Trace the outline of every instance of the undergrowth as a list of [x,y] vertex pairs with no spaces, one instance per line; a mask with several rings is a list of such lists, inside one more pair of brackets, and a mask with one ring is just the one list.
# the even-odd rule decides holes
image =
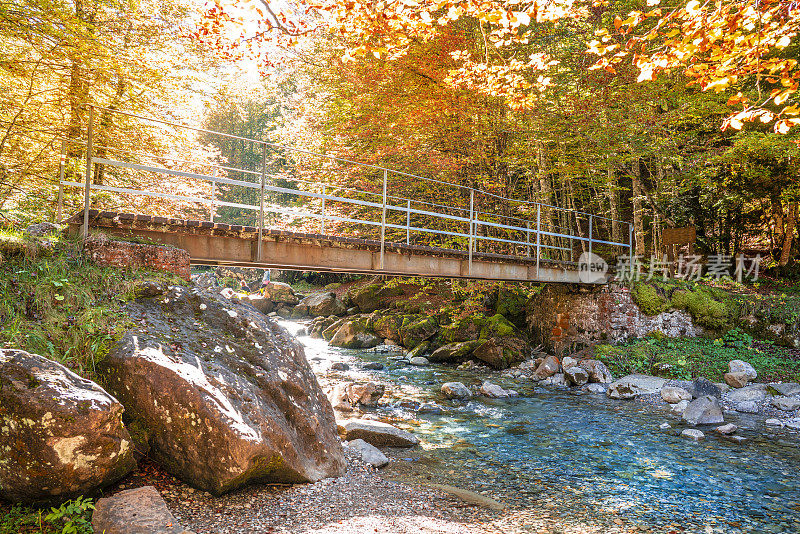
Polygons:
[[56,237],[43,239],[23,238],[20,234],[6,230],[0,236],[0,249],[4,250],[0,273],[0,347],[26,350],[63,363],[82,376],[95,379],[95,366],[130,325],[128,318],[121,309],[121,305],[135,297],[136,283],[143,279],[161,279],[173,284],[183,283],[178,277],[170,274],[97,266],[82,253],[78,240]]
[[90,534],[94,532],[90,522],[94,506],[92,500],[79,497],[74,500],[67,501],[57,508],[44,509],[15,505],[6,510],[0,510],[3,514],[0,518],[0,534]]
[[762,342],[752,345],[752,338],[738,329],[734,329],[720,339],[702,338],[669,338],[662,336],[653,336],[617,345],[599,345],[595,347],[595,355],[607,365],[616,377],[634,373],[656,374],[667,378],[688,379],[702,376],[721,383],[731,360],[739,359],[751,363],[760,375],[758,381],[800,381],[800,358],[790,349]]

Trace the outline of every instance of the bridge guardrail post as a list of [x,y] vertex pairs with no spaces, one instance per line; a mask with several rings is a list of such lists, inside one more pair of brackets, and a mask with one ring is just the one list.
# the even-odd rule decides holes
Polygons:
[[264,219],[264,206],[265,186],[267,159],[267,143],[262,141],[262,166],[260,190],[260,203],[259,224],[257,250],[257,261],[262,261],[262,255]]
[[66,140],[62,140],[59,163],[59,187],[57,201],[56,223],[60,223],[63,215],[63,199],[64,187],[63,183],[65,174],[66,154]]
[[530,235],[531,225],[530,221],[526,221],[526,256],[529,257],[531,256]]
[[325,233],[325,228],[326,206],[326,199],[325,197],[327,188],[324,183],[322,186],[322,197],[321,212],[322,216],[321,221],[321,234],[324,235]]
[[537,204],[537,209],[536,232],[536,272],[537,280],[539,277],[540,260],[541,238],[541,204]]
[[89,234],[89,219],[91,179],[93,160],[92,152],[93,146],[93,130],[94,108],[90,104],[88,107],[89,111],[87,131],[86,163],[85,178],[84,213],[83,225],[81,233],[84,239],[88,238]]
[[473,254],[474,232],[474,189],[470,188],[470,212],[469,235],[469,242],[468,246],[469,250],[468,269],[468,275],[471,276],[472,272]]
[[384,270],[385,266],[385,238],[386,216],[387,194],[387,189],[388,171],[384,169],[383,184],[382,207],[381,234],[380,257],[380,270]]
[[[216,212],[215,204],[216,192],[216,181],[212,181],[211,201],[210,206],[210,220],[213,224],[215,218]],[[213,173],[213,177],[217,179],[218,168],[214,167]]]
[[410,244],[410,233],[411,211],[411,201],[410,198],[407,202],[407,206],[406,229],[406,238],[407,244],[411,245]]

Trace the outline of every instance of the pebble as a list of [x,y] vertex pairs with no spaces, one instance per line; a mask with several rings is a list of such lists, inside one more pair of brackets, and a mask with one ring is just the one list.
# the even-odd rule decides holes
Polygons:
[[681,432],[681,437],[682,437],[696,441],[704,440],[705,436],[702,431],[694,429],[686,429]]

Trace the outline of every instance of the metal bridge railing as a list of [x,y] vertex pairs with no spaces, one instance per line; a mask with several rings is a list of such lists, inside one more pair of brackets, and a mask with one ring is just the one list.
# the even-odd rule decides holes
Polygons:
[[[387,241],[412,243],[412,237],[425,235],[443,240],[441,248],[467,250],[471,269],[473,255],[480,246],[486,251],[536,260],[537,275],[541,259],[573,261],[583,252],[611,251],[632,254],[632,225],[627,222],[532,201],[506,198],[491,192],[320,153],[190,126],[137,114],[88,105],[88,122],[85,141],[76,141],[85,148],[84,181],[64,179],[68,139],[62,143],[57,216],[61,221],[65,187],[83,189],[83,236],[88,235],[92,190],[111,194],[141,196],[207,206],[212,221],[219,218],[219,209],[225,207],[257,214],[258,239],[256,255],[262,259],[262,242],[266,213],[282,216],[283,227],[301,220],[317,220],[322,234],[329,235],[353,227],[372,237],[371,227],[378,231],[381,245],[380,270],[384,267],[383,260]],[[166,157],[129,148],[95,145],[95,108],[106,114],[120,114],[144,123],[254,144],[262,149],[259,169],[245,169],[227,165]],[[269,148],[291,154],[351,166],[354,172],[371,174],[373,179],[382,177],[381,191],[367,191],[318,179],[308,180],[295,174],[289,178],[267,170]],[[93,171],[99,165],[115,171],[190,179],[211,187],[208,196],[191,196],[172,191],[145,189],[124,184],[93,184]],[[255,192],[255,203],[237,202],[224,197],[234,188]],[[425,182],[428,196],[431,188],[443,188],[438,198],[421,198],[413,193]],[[269,194],[299,199],[299,206],[289,207],[286,202],[267,203]],[[609,235],[611,226],[628,229],[627,242]],[[164,161],[184,165],[183,169],[165,167]],[[406,180],[403,184],[391,184],[390,177]],[[499,205],[505,214],[486,209]],[[331,171],[320,169],[320,176]]]

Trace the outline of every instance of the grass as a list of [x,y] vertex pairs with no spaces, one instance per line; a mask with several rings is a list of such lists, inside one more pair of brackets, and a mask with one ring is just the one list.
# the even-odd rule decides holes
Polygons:
[[598,345],[595,349],[597,357],[606,364],[617,377],[633,373],[656,373],[666,377],[680,379],[689,379],[701,376],[714,381],[723,381],[723,376],[728,370],[728,362],[735,359],[743,360],[752,364],[759,374],[758,382],[783,381],[800,381],[800,358],[795,351],[767,343],[759,342],[752,345],[726,341],[727,337],[716,339],[702,337],[696,338],[681,338],[649,337],[614,346],[610,345]]
[[94,532],[90,523],[92,512],[94,508],[92,500],[80,498],[68,501],[56,508],[41,508],[16,505],[9,507],[0,506],[0,534],[90,534]]
[[14,232],[5,231],[0,234],[0,249],[4,250],[4,260],[0,266],[0,347],[26,350],[63,363],[82,376],[96,379],[95,366],[130,325],[128,317],[122,310],[122,304],[135,297],[135,286],[143,279],[161,279],[173,284],[182,284],[182,279],[170,274],[99,266],[93,263],[83,254],[79,241],[65,238],[53,238],[52,248],[44,249],[37,239],[25,238]]

